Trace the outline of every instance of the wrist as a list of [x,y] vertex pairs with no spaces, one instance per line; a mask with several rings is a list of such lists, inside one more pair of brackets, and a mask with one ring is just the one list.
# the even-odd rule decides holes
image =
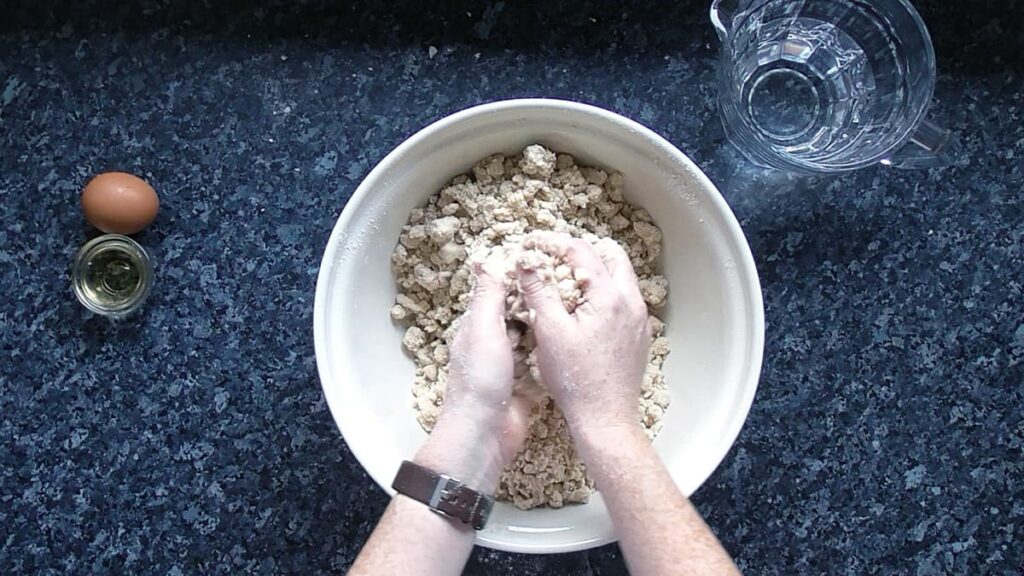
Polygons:
[[489,494],[496,488],[503,466],[499,445],[500,431],[496,418],[490,418],[472,411],[450,410],[446,406],[434,427],[428,439],[421,448],[414,459],[416,463],[427,467],[439,474],[447,474],[474,489]]
[[638,408],[631,407],[625,410],[616,410],[612,411],[597,409],[596,411],[592,405],[582,410],[578,410],[571,408],[562,410],[570,430],[577,443],[585,442],[592,438],[596,442],[601,439],[618,437],[635,432],[643,432],[639,419],[637,418]]
[[599,464],[615,458],[630,458],[645,447],[651,444],[638,421],[617,423],[605,421],[572,428],[575,444],[584,462],[591,468],[600,468]]
[[445,397],[439,420],[457,421],[463,425],[478,428],[497,427],[497,423],[500,422],[500,416],[508,408],[499,401],[488,401],[471,394],[452,394],[448,393]]
[[493,381],[483,377],[471,379],[463,375],[450,375],[447,382],[442,413],[457,417],[461,419],[485,422],[496,421],[499,414],[503,414],[506,410],[512,387],[511,376],[507,382]]

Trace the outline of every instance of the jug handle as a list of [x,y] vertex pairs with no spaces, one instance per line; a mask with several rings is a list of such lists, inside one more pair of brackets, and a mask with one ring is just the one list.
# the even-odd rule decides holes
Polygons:
[[952,163],[960,154],[961,149],[959,140],[953,132],[940,126],[926,118],[919,124],[906,142],[887,157],[879,161],[884,165],[902,169],[920,169],[944,166]]
[[735,0],[713,0],[710,9],[710,18],[715,29],[722,41],[725,41],[729,34],[729,29],[731,26],[733,12],[728,5],[735,4]]

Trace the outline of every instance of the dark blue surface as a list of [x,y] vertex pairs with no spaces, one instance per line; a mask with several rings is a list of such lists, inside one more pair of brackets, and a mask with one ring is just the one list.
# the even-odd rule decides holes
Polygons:
[[[283,1],[258,7],[154,2],[114,5],[24,2],[5,8],[0,28],[0,444],[0,573],[310,574],[343,572],[367,537],[387,500],[348,452],[326,408],[317,379],[311,332],[313,294],[320,256],[333,223],[358,182],[385,153],[425,124],[471,104],[517,96],[553,96],[595,103],[650,125],[692,157],[722,189],[748,236],[763,284],[768,325],[764,372],[757,398],[737,445],[694,499],[745,572],[751,573],[1013,574],[1024,564],[1023,393],[1024,380],[1024,73],[1021,2],[920,3],[936,41],[940,71],[934,118],[961,129],[966,154],[954,167],[914,173],[873,168],[835,178],[794,178],[753,169],[724,142],[713,104],[714,39],[703,2],[608,3],[556,2],[536,11],[519,3],[446,3],[427,9],[412,3],[357,2],[337,8]],[[116,326],[83,311],[69,289],[68,264],[90,233],[80,215],[76,197],[90,175],[110,168],[135,172],[152,182],[164,201],[157,222],[137,239],[154,254],[158,279],[144,315]],[[466,572],[494,574],[617,574],[624,570],[619,549],[611,545],[588,553],[536,558],[477,550]]]

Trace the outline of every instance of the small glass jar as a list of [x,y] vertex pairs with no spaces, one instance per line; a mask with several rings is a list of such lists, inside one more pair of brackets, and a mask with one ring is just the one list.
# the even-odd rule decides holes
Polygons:
[[139,309],[149,293],[153,282],[153,267],[145,250],[137,243],[126,236],[115,234],[106,234],[89,241],[77,253],[72,268],[72,280],[75,293],[80,302],[92,312],[113,318],[122,318]]

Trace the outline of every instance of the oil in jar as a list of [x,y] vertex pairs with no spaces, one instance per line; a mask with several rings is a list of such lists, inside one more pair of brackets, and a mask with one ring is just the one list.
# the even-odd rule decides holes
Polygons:
[[83,305],[95,312],[112,317],[124,316],[139,308],[149,292],[152,282],[152,266],[143,248],[129,238],[113,233],[93,239],[80,250],[73,267],[73,281],[76,294]]

